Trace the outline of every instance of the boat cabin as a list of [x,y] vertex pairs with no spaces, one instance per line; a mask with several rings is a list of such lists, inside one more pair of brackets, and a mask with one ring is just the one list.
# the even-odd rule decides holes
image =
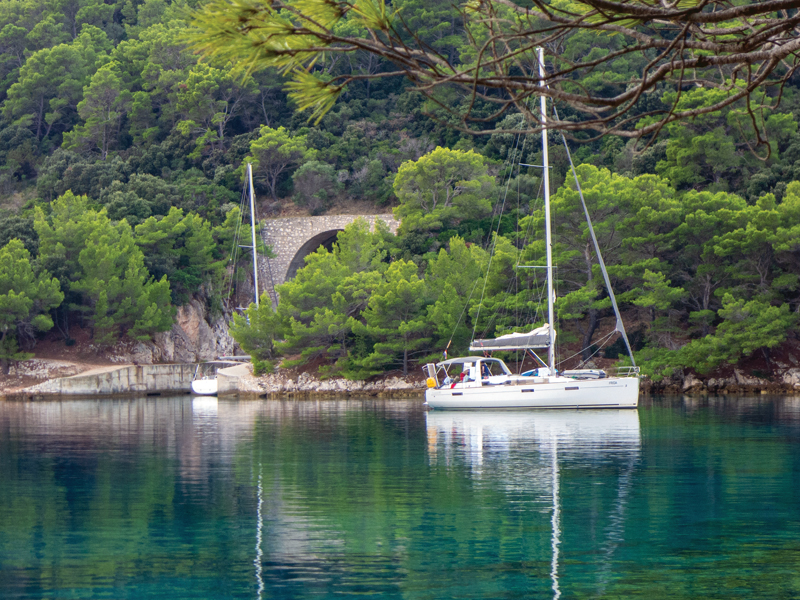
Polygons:
[[499,385],[505,383],[512,374],[504,362],[500,359],[488,357],[459,357],[443,361],[435,365],[431,364],[426,365],[428,376],[428,387],[434,387],[438,389],[453,387],[479,387],[485,385]]

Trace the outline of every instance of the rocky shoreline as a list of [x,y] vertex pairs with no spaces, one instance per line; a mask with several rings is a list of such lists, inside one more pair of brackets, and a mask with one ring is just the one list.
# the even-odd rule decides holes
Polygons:
[[253,394],[261,396],[322,397],[338,395],[398,396],[424,392],[425,382],[415,381],[411,377],[391,376],[375,379],[371,381],[351,380],[340,378],[320,379],[307,372],[297,374],[280,370],[274,373],[257,377],[252,375],[252,368],[248,376],[240,376],[238,380],[238,394]]
[[[256,377],[252,373],[252,365],[244,363],[244,373],[238,373],[228,394],[245,396],[305,398],[322,398],[337,395],[364,395],[385,397],[423,394],[425,385],[416,372],[410,377],[393,374],[364,381],[353,381],[338,377],[322,379],[308,372],[280,369],[273,373]],[[800,367],[783,368],[769,378],[750,375],[736,367],[729,375],[703,378],[693,373],[677,373],[671,378],[658,383],[644,377],[641,381],[641,392],[647,395],[676,394],[693,395],[742,395],[763,394],[800,395]],[[60,378],[119,369],[124,365],[94,365],[57,360],[33,359],[18,364],[12,377],[0,378],[0,396],[16,397],[42,393],[46,383]]]
[[[397,376],[392,376],[369,382],[348,380],[341,378],[319,379],[308,373],[292,374],[278,370],[278,372],[258,377],[240,377],[239,388],[240,393],[297,396],[304,397],[343,394],[392,395],[425,392],[425,382]],[[692,373],[678,373],[670,379],[658,383],[644,376],[641,381],[641,393],[649,395],[676,394],[695,395],[717,394],[722,395],[774,394],[793,395],[800,394],[800,368],[791,368],[782,372],[780,381],[747,375],[739,369],[734,369],[732,375],[725,377],[711,377],[703,379]]]
[[789,368],[779,374],[780,379],[774,378],[762,378],[746,375],[741,369],[733,369],[733,373],[729,376],[701,378],[692,373],[677,373],[671,378],[660,382],[656,382],[644,377],[641,382],[641,391],[648,394],[675,394],[698,395],[714,394],[723,395],[748,394],[800,394],[800,368]]

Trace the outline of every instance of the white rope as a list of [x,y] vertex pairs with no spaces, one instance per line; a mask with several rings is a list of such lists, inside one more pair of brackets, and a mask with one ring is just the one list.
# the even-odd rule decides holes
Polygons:
[[[605,345],[609,338],[617,332],[615,329],[608,334],[596,342],[601,344],[593,354],[579,363],[579,366],[583,365],[600,351]],[[572,355],[562,360],[558,364],[560,365],[568,361],[577,356],[581,355],[583,351],[588,348],[583,348],[583,349]],[[591,346],[587,347],[591,349]]]
[[[498,218],[498,224],[492,240],[492,244],[483,287],[477,311],[473,325],[472,338],[474,339],[485,293],[486,286],[488,281],[494,254],[496,246],[507,196],[513,171],[513,166],[509,172],[508,178],[506,184],[500,211]],[[518,134],[514,150],[509,156],[507,162],[513,165],[517,161],[517,151],[519,147],[519,141],[522,134]],[[524,140],[523,142],[523,151],[524,149]],[[514,157],[512,161],[511,156]]]

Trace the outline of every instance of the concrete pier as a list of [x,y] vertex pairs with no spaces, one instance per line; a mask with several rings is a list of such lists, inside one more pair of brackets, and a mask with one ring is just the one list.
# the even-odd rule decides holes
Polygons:
[[127,366],[50,380],[26,389],[21,394],[28,396],[87,396],[131,394],[135,395],[165,393],[189,393],[197,364],[158,364],[156,365],[139,365]]

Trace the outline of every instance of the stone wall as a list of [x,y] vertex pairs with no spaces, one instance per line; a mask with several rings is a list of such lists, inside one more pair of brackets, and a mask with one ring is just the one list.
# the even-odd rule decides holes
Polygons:
[[45,382],[24,390],[23,395],[42,396],[60,395],[73,396],[86,396],[126,394],[141,394],[161,392],[191,392],[191,382],[195,372],[196,364],[169,364],[167,365],[146,365],[128,366],[102,372],[55,379]]
[[322,245],[330,245],[335,239],[336,235],[352,222],[360,218],[366,220],[374,227],[375,221],[380,220],[386,223],[392,232],[396,233],[400,223],[390,214],[380,215],[332,215],[313,217],[303,217],[268,219],[260,221],[263,242],[272,248],[277,258],[259,260],[259,288],[268,291],[274,302],[276,301],[275,288],[286,281],[293,278],[297,271],[304,263],[303,259]]

